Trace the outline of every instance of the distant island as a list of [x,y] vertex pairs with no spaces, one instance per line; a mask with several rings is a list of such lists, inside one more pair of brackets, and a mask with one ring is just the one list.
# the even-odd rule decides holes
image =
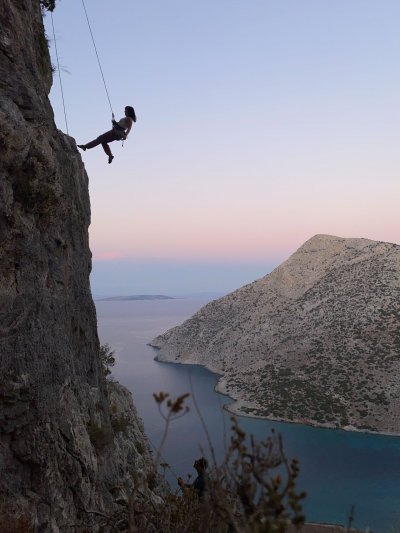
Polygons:
[[97,301],[122,301],[143,300],[163,300],[176,299],[174,298],[169,296],[163,295],[133,295],[129,296],[119,296],[103,298],[97,299]]

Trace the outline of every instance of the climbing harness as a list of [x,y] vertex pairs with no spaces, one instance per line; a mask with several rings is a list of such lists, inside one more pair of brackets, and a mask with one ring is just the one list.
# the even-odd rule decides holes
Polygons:
[[51,16],[52,27],[53,33],[53,38],[55,46],[56,57],[57,61],[57,68],[59,76],[60,85],[64,114],[65,121],[67,134],[69,134],[67,118],[66,111],[64,95],[62,82],[61,73],[58,54],[56,37],[55,32],[53,16],[53,12],[51,11],[50,10]]
[[124,142],[126,138],[125,129],[119,123],[114,120],[114,115],[112,115],[113,117],[112,122],[113,126],[112,130],[113,129],[116,139],[114,140],[121,141],[121,140]]

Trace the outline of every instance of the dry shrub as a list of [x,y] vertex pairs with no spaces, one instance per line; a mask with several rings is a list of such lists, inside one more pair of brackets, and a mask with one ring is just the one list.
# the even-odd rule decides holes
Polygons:
[[[131,496],[128,524],[130,532],[189,533],[223,533],[227,532],[254,533],[285,532],[290,524],[299,528],[305,521],[301,503],[306,493],[297,491],[296,484],[299,473],[298,461],[294,459],[289,463],[284,453],[280,436],[273,433],[266,441],[258,442],[252,437],[248,438],[238,425],[236,419],[232,417],[232,434],[230,444],[223,464],[218,467],[214,459],[213,469],[207,477],[206,490],[201,499],[193,489],[184,489],[182,493],[167,493],[157,506],[151,500],[145,479],[135,481],[135,486]],[[179,413],[187,411],[181,397],[175,401],[169,400],[167,404],[167,413],[163,415],[167,425]],[[160,407],[169,395],[159,393],[155,398]]]
[[[248,437],[233,417],[231,439],[223,464],[217,464],[210,444],[213,466],[206,478],[206,489],[201,499],[192,487],[179,489],[175,492],[160,489],[166,485],[163,475],[157,472],[158,466],[167,467],[165,463],[160,463],[162,449],[170,424],[189,410],[184,404],[188,394],[183,395],[174,400],[166,393],[159,393],[154,396],[166,425],[161,441],[162,445],[157,452],[154,471],[149,474],[139,471],[135,472],[132,481],[132,490],[126,507],[121,506],[114,515],[107,516],[102,513],[97,513],[103,531],[121,531],[133,533],[284,533],[291,527],[300,528],[305,522],[301,501],[305,496],[305,492],[299,492],[296,486],[299,470],[297,460],[288,461],[284,453],[280,436],[273,433],[265,441],[257,442],[252,436]],[[161,496],[155,495],[154,488]],[[210,443],[210,438],[204,425]]]

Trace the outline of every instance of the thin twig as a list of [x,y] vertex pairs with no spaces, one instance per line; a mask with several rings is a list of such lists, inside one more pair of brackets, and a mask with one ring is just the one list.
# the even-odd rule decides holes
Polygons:
[[223,426],[223,437],[224,453],[225,457],[227,453],[227,435],[226,426],[225,415],[225,411],[223,408],[222,402],[221,400],[221,396],[218,392],[217,394],[218,400],[222,416]]
[[162,450],[166,440],[168,432],[170,421],[170,415],[168,415],[168,417],[164,419],[166,421],[163,434],[159,448],[157,450],[155,464],[155,471],[157,472],[160,459],[161,455],[161,450]]
[[353,520],[354,520],[354,514],[355,506],[356,505],[352,504],[350,510],[350,511],[346,533],[350,533]]
[[213,447],[210,435],[207,427],[196,400],[192,382],[190,370],[189,369],[188,374],[191,392],[195,409],[198,415],[205,433],[207,439],[211,454],[213,462],[215,468],[217,467],[217,463],[215,455],[214,447]]

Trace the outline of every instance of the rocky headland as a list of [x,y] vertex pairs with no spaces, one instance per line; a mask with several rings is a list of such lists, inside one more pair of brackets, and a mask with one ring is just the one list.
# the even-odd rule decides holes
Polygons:
[[90,212],[87,176],[74,140],[57,129],[48,97],[52,81],[52,71],[40,8],[47,3],[37,0],[0,0],[0,345],[0,531],[71,531],[93,522],[93,518],[109,515],[126,506],[134,474],[151,471],[152,462],[142,425],[133,406],[130,394],[116,383],[107,383],[100,365],[96,315],[89,284],[91,261],[88,239]]
[[158,361],[201,364],[221,375],[217,389],[237,400],[230,409],[235,413],[322,426],[400,434],[400,245],[362,239],[342,238],[326,235],[317,235],[309,240],[286,261],[266,276],[206,305],[190,319],[153,340],[151,344],[158,349]]

